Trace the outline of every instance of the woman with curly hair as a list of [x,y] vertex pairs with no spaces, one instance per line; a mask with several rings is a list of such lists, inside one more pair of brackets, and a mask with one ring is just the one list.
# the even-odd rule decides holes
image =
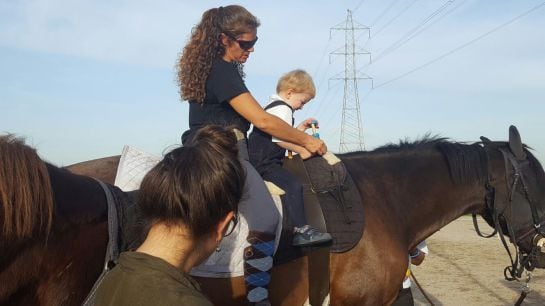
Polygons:
[[279,139],[305,147],[312,154],[324,154],[328,150],[324,142],[292,127],[279,118],[264,111],[245,86],[242,68],[257,42],[257,29],[260,24],[257,18],[241,6],[232,5],[224,7],[215,8],[205,11],[201,20],[192,30],[190,38],[183,50],[178,65],[178,81],[182,99],[189,101],[189,130],[183,134],[182,140],[184,144],[190,141],[199,128],[212,124],[234,127],[233,131],[238,137],[239,157],[247,173],[243,199],[240,204],[240,212],[248,222],[250,233],[247,239],[250,245],[244,252],[244,271],[248,302],[264,305],[268,304],[268,292],[267,287],[270,281],[269,271],[272,267],[274,246],[275,231],[279,215],[262,179],[249,162],[246,134],[251,124],[263,131]]

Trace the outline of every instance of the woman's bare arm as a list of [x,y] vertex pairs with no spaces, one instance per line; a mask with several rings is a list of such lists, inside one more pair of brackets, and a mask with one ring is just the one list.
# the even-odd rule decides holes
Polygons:
[[310,152],[322,155],[327,152],[327,147],[323,141],[313,137],[292,127],[279,118],[266,112],[253,97],[249,92],[238,95],[238,96],[228,101],[234,110],[247,120],[251,122],[254,126],[267,133],[281,140],[302,146]]

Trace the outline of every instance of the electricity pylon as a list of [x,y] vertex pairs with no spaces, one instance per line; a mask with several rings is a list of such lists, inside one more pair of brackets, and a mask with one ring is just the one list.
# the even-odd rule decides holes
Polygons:
[[362,54],[369,55],[369,62],[371,53],[357,46],[355,35],[356,31],[368,31],[368,40],[370,37],[370,28],[352,20],[352,11],[347,10],[347,19],[338,25],[330,29],[330,37],[331,31],[338,30],[345,31],[345,45],[330,54],[344,55],[345,59],[345,68],[343,77],[330,78],[333,80],[344,80],[344,92],[340,141],[339,150],[341,153],[364,149],[363,125],[361,117],[358,90],[358,80],[364,79],[368,79],[372,81],[372,78],[356,70],[356,60],[357,56]]

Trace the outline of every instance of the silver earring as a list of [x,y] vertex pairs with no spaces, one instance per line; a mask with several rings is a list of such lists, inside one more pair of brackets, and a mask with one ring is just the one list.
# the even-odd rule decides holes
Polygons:
[[221,250],[221,247],[219,246],[218,246],[215,251],[218,252],[222,251]]

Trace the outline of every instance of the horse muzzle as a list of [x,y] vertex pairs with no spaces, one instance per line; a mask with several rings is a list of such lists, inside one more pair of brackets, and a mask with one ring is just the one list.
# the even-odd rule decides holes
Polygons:
[[542,254],[545,254],[545,237],[540,238],[536,243],[536,246],[540,251]]
[[532,253],[534,254],[531,265],[535,268],[540,268],[544,269],[545,267],[545,237],[540,236],[540,238],[536,239],[535,242],[535,251]]

